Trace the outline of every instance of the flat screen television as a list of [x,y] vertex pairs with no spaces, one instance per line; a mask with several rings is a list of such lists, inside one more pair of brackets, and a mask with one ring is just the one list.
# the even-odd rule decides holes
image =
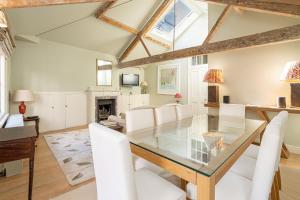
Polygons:
[[137,74],[122,74],[121,81],[122,85],[125,86],[139,86],[139,75]]

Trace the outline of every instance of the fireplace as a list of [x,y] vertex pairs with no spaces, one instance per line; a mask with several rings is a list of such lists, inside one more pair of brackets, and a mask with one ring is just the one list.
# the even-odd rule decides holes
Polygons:
[[116,115],[116,97],[96,97],[96,108],[95,112],[96,116],[95,115],[96,122],[99,122],[103,120],[107,120],[110,115]]

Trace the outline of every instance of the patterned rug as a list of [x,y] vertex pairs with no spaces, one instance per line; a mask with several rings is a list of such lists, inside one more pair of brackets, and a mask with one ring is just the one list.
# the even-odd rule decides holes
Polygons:
[[59,165],[67,179],[70,185],[74,186],[90,179],[94,177],[94,173],[92,155],[91,149],[90,140],[88,129],[84,129],[80,130],[73,131],[60,133],[45,135],[45,139],[49,147],[53,153],[59,164]]

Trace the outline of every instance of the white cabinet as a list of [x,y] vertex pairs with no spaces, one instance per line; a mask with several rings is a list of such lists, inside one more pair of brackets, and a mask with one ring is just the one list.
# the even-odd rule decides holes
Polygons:
[[58,130],[87,124],[87,96],[85,92],[70,92],[66,93],[62,92],[58,93],[36,93],[36,99],[33,105],[33,115],[40,115],[40,131],[42,132],[54,130]]
[[75,94],[70,94],[66,95],[66,128],[77,126],[84,125],[87,123],[87,96],[79,93]]
[[145,106],[149,106],[149,94],[136,94],[132,95],[120,95],[119,98],[120,102],[119,104],[120,106],[119,111],[120,113],[124,113],[127,111],[137,107]]

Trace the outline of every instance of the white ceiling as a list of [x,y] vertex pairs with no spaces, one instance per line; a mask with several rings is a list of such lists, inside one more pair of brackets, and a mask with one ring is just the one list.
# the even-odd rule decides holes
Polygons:
[[[73,4],[65,5],[30,8],[9,9],[7,12],[8,18],[16,35],[33,35],[45,39],[95,51],[106,53],[116,56],[120,55],[128,43],[134,36],[134,35],[113,26],[105,23],[95,18],[95,13],[104,3],[85,3],[83,4]],[[153,13],[162,1],[163,0],[133,0],[128,2],[128,0],[119,0],[105,15],[139,30]]]

